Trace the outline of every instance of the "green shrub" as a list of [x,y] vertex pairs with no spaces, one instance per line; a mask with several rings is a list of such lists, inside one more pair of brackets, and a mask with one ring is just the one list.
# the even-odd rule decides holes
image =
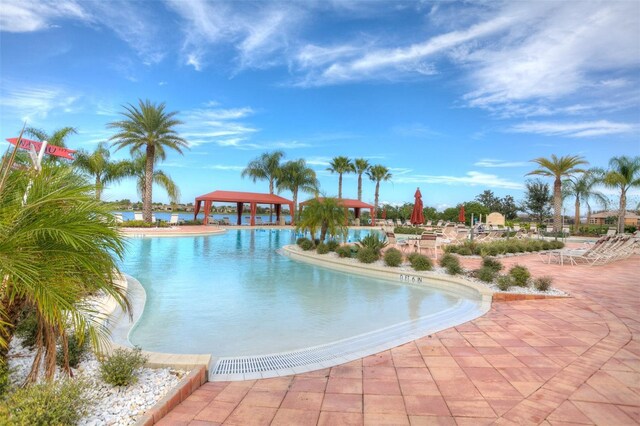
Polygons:
[[326,244],[322,242],[321,243],[317,245],[316,250],[318,254],[325,254],[329,253],[329,246]]
[[[68,346],[69,366],[75,368],[77,367],[83,354],[84,354],[86,347],[86,341],[83,341],[80,345],[79,339],[74,335],[72,335],[67,338]],[[64,365],[64,353],[62,348],[58,348],[56,356],[56,362],[58,366],[63,367]]]
[[145,228],[166,227],[171,226],[165,221],[156,222],[152,223],[147,223],[141,220],[130,220],[120,223],[118,223],[117,226],[129,228]]
[[444,267],[447,273],[451,275],[461,274],[463,271],[458,258],[452,254],[444,254],[440,260],[440,266]]
[[542,243],[542,250],[550,250],[552,247],[551,241],[547,241],[545,239]]
[[384,257],[384,261],[387,266],[393,267],[397,267],[401,265],[403,258],[402,254],[399,249],[391,248],[385,252]]
[[85,413],[90,401],[84,395],[84,390],[87,386],[85,382],[77,380],[65,380],[31,385],[27,387],[18,389],[0,403],[0,425],[37,425],[41,426],[52,425],[70,425],[77,424]]
[[360,246],[356,245],[358,244],[354,244],[349,246],[351,253],[351,257],[356,257],[359,250],[360,250]]
[[464,247],[459,247],[458,251],[457,249],[457,254],[464,256],[469,256],[473,254],[471,248],[462,246]]
[[410,256],[410,263],[413,269],[417,271],[429,271],[433,269],[433,264],[430,258],[426,256],[416,253],[412,256]]
[[561,241],[557,241],[555,240],[553,241],[549,241],[552,250],[553,249],[561,249],[563,248],[565,244]]
[[534,287],[539,291],[546,291],[550,289],[552,282],[552,278],[547,276],[543,276],[543,277],[536,278],[534,281]]
[[9,391],[10,387],[10,380],[9,378],[10,374],[10,370],[8,365],[5,360],[0,358],[0,402],[5,394]]
[[494,269],[490,267],[486,266],[485,266],[481,268],[476,272],[476,277],[482,281],[485,282],[492,283],[495,278],[498,272]]
[[380,237],[378,233],[371,233],[366,236],[358,241],[359,245],[364,248],[368,248],[374,250],[378,256],[382,249],[388,245],[388,241],[385,239]]
[[337,253],[340,258],[350,258],[351,256],[351,248],[348,246],[341,246],[337,248],[336,248],[335,252]]
[[304,237],[300,237],[296,239],[296,245],[300,246],[303,241],[308,240],[308,238]]
[[37,334],[38,328],[38,324],[36,315],[34,311],[30,311],[25,313],[22,319],[18,323],[15,330],[15,335],[21,338],[25,347],[31,348],[35,345],[36,341]]
[[394,233],[396,234],[415,235],[419,235],[423,233],[425,229],[418,227],[409,227],[401,226],[399,227],[395,227],[394,229]]
[[417,252],[413,252],[407,255],[407,260],[410,262],[408,263],[413,263],[413,259],[417,257],[418,256],[422,256]]
[[503,269],[503,265],[502,264],[499,260],[489,257],[485,257],[482,261],[482,267],[485,268],[489,268],[496,272],[496,273],[502,270]]
[[300,245],[301,248],[305,251],[306,251],[310,250],[314,248],[314,244],[311,240],[307,239],[306,240],[301,242]]
[[519,265],[515,265],[509,270],[509,274],[513,280],[513,284],[522,287],[526,287],[529,279],[531,275],[527,268],[524,266]]
[[501,291],[506,291],[514,284],[510,275],[499,275],[496,279],[496,283],[498,287]]
[[127,386],[137,381],[136,371],[144,365],[147,359],[141,352],[141,348],[137,347],[132,350],[122,349],[115,349],[112,355],[105,360],[101,362],[100,371],[102,379],[107,383],[116,386]]
[[329,240],[327,243],[327,245],[329,249],[329,251],[333,252],[336,251],[337,248],[340,247],[340,243],[338,241],[334,240]]
[[375,249],[369,247],[365,247],[358,250],[357,256],[358,260],[363,263],[369,264],[374,262],[378,260],[380,255]]

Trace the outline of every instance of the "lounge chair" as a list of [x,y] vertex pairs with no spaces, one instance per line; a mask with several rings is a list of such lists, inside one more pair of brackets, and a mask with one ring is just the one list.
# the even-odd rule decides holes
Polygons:
[[403,226],[408,227],[412,227],[413,225],[408,218],[404,222]]
[[409,243],[405,240],[398,240],[396,237],[395,233],[391,232],[386,232],[386,237],[388,242],[390,246],[397,248],[403,252],[405,252],[408,247],[409,247]]
[[435,259],[437,260],[438,250],[438,238],[436,234],[428,233],[422,233],[420,240],[417,241],[417,247],[419,254],[423,250],[432,250],[434,254]]
[[141,212],[134,212],[134,220],[137,221],[143,221],[143,213]]
[[221,224],[226,226],[230,226],[232,225],[229,219],[229,217],[223,217],[221,220]]
[[258,226],[264,226],[265,224],[261,216],[256,216],[255,219],[255,225]]
[[615,228],[609,228],[606,234],[606,236],[612,236],[616,235],[617,231]]
[[184,221],[179,218],[179,214],[177,213],[172,213],[168,222],[169,225],[172,226],[176,226],[184,222]]
[[114,217],[116,224],[120,224],[124,222],[124,221],[122,213],[116,213],[115,212]]

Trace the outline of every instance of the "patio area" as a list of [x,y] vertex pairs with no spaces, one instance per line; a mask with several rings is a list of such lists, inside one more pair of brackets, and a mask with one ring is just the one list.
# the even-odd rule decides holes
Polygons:
[[[377,425],[588,424],[637,424],[640,420],[640,291],[637,283],[640,270],[640,256],[601,266],[565,266],[543,264],[536,254],[503,259],[506,268],[516,263],[528,266],[534,277],[548,275],[554,278],[554,286],[571,293],[571,298],[494,303],[489,313],[478,319],[378,354],[332,368],[288,377],[252,381],[206,383],[160,421],[161,425]],[[475,261],[466,261],[464,266],[475,267]]]

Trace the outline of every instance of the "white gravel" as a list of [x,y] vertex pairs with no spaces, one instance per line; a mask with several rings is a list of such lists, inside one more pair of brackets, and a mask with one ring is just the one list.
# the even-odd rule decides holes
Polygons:
[[[173,388],[186,373],[165,368],[159,369],[142,368],[138,374],[138,381],[134,384],[127,387],[115,387],[102,381],[99,371],[100,364],[92,352],[87,352],[77,369],[73,369],[74,377],[85,379],[89,384],[85,394],[91,401],[89,411],[79,424],[85,426],[112,425],[116,426],[132,425],[149,409],[153,406]],[[21,338],[14,337],[10,345],[9,356],[8,360],[11,373],[10,379],[14,385],[20,385],[28,375],[34,356],[34,352],[22,346]],[[60,377],[64,374],[59,369],[55,377]]]

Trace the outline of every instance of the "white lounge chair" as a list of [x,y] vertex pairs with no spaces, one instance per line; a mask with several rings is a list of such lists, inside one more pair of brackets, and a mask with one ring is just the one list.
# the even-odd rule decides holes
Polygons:
[[134,212],[134,220],[137,221],[143,221],[143,213],[141,212]]
[[123,216],[122,213],[115,213],[114,216],[116,224],[120,224],[124,222]]
[[169,225],[172,226],[177,226],[179,223],[180,222],[179,215],[178,213],[172,213],[168,222]]
[[420,240],[417,241],[417,248],[419,253],[423,250],[432,250],[434,254],[435,259],[437,260],[438,252],[438,248],[439,244],[437,235],[430,233],[422,233]]
[[232,225],[229,219],[229,217],[223,217],[221,220],[221,224],[226,226],[230,226]]
[[255,225],[257,226],[261,226],[265,225],[261,216],[256,216],[255,219]]

